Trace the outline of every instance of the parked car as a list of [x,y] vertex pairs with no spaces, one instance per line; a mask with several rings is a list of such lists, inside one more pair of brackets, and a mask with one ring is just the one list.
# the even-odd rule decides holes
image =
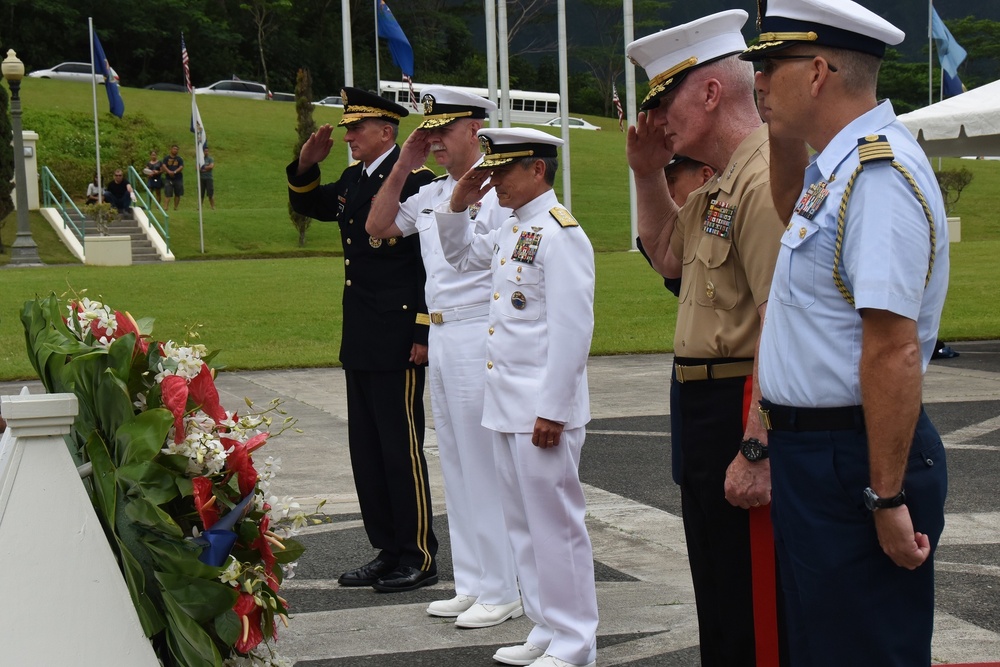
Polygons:
[[271,98],[271,92],[261,83],[234,79],[219,81],[208,86],[194,89],[196,94],[206,94],[219,95],[251,99],[265,100]]
[[343,107],[343,101],[341,96],[328,96],[320,100],[314,103],[314,104],[318,106]]
[[293,93],[277,92],[273,92],[272,95],[272,101],[278,101],[295,102],[295,96]]
[[[72,62],[65,62],[57,65],[49,69],[36,70],[28,74],[29,77],[62,80],[89,82],[92,76],[92,67],[90,63]],[[104,75],[97,73],[97,82],[101,84],[105,83]]]
[[[568,127],[571,128],[593,130],[601,130],[601,127],[592,124],[580,118],[570,117],[568,119]],[[560,117],[556,117],[542,124],[546,126],[557,127],[561,127],[562,122]]]
[[182,92],[186,92],[187,88],[183,85],[172,83],[155,83],[145,86],[145,89],[159,91]]

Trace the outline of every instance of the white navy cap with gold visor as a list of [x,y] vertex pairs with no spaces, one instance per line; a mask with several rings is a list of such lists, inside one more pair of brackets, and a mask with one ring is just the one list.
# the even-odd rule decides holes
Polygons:
[[485,119],[489,112],[497,109],[497,105],[493,102],[476,94],[458,90],[446,86],[435,85],[422,88],[421,99],[423,105],[424,119],[417,129],[432,129],[445,126],[463,118],[480,119]]
[[737,9],[721,12],[635,40],[626,47],[626,54],[633,64],[643,68],[649,78],[650,90],[639,108],[644,111],[657,107],[660,97],[677,87],[690,72],[699,67],[728,56],[743,52],[746,48],[746,43],[740,31],[749,16],[747,12]]
[[481,147],[485,157],[475,170],[493,169],[510,163],[519,158],[553,158],[558,156],[558,147],[564,144],[561,139],[539,130],[527,128],[485,128],[478,131]]
[[887,45],[896,45],[903,41],[905,33],[875,13],[850,0],[758,0],[758,15],[757,26],[760,32],[759,42],[748,48],[741,58],[745,60],[757,60],[765,58],[770,54],[798,44],[809,44],[857,51],[883,58]]

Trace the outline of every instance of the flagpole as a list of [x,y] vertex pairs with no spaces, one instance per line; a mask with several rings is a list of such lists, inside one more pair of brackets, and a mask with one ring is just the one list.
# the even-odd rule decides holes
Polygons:
[[[486,30],[487,74],[487,80],[489,92],[489,99],[499,106],[497,72],[497,25],[495,0],[484,0]],[[491,127],[498,127],[498,110],[491,110],[489,114]]]
[[508,32],[506,0],[498,0],[498,11],[497,15],[500,80],[500,108],[502,127],[507,128],[511,127],[510,117],[511,113],[509,95],[509,73]]
[[344,83],[345,87],[354,87],[353,71],[352,40],[350,20],[350,0],[341,0],[342,20],[342,37],[344,56]]
[[90,57],[92,72],[92,94],[96,155],[96,170],[98,193],[98,203],[103,203],[103,188],[101,174],[100,147],[96,87],[96,71],[94,45],[94,41],[93,37],[94,33],[92,17],[88,17],[89,36],[90,48]]
[[933,81],[933,67],[932,63],[933,53],[933,47],[932,30],[933,20],[932,16],[933,8],[933,0],[928,0],[929,4],[928,15],[928,93],[929,105],[933,103],[933,93],[932,89]]
[[[200,175],[201,167],[201,160],[199,156],[199,129],[196,125],[194,135],[194,140],[195,150],[194,154],[195,162],[197,188],[200,247],[201,255],[205,252],[203,224],[203,203],[201,193],[201,179]],[[193,112],[196,107],[195,91],[192,88],[192,122],[195,122],[194,114]],[[200,112],[199,110],[197,121],[201,125]]]
[[561,133],[564,144],[562,148],[563,168],[563,183],[562,202],[564,207],[572,212],[571,181],[571,161],[570,140],[568,122],[568,79],[566,13],[565,0],[558,0],[557,5],[558,45],[559,54],[558,59],[559,65],[561,109]]
[[375,48],[376,70],[376,91],[378,95],[381,95],[380,61],[378,35],[378,4],[379,0],[373,0],[375,33]]
[[[634,126],[636,122],[635,85],[635,72],[634,65],[626,58],[625,68],[626,84],[626,108],[627,126]],[[636,240],[638,236],[637,219],[637,197],[634,173],[628,168],[630,203],[630,225],[631,249],[637,251]],[[626,45],[631,43],[634,39],[634,17],[632,0],[623,0],[623,13],[624,41]]]

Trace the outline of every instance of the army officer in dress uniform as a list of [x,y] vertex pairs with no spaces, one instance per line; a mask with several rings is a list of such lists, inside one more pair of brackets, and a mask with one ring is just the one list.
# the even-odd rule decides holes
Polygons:
[[[405,108],[373,94],[347,87],[342,93],[345,109],[340,125],[346,127],[345,139],[356,162],[345,169],[336,182],[320,186],[319,164],[331,151],[333,127],[325,124],[304,143],[298,159],[287,167],[290,203],[296,212],[319,220],[339,222],[344,250],[343,330],[340,357],[346,376],[351,461],[365,527],[370,543],[380,551],[374,560],[340,576],[339,581],[343,586],[372,586],[383,592],[405,591],[436,583],[436,540],[432,528],[432,510],[423,444],[424,430],[423,394],[429,320],[424,301],[424,272],[417,237],[376,239],[368,235],[364,227],[372,201],[399,156],[396,139],[400,118],[409,114]],[[400,198],[405,199],[434,178],[434,173],[423,167],[408,176]]]
[[[493,659],[504,664],[540,667],[595,667],[598,617],[591,544],[584,522],[586,505],[577,469],[590,415],[586,365],[593,331],[594,257],[589,239],[552,191],[561,140],[536,129],[482,129],[478,131],[487,154],[483,161],[462,177],[449,200],[435,207],[438,231],[446,260],[460,270],[491,269],[493,277],[488,322],[482,336],[487,337],[486,381],[482,425],[492,430],[505,521],[520,581],[524,611],[535,625],[524,644],[498,649]],[[514,211],[499,229],[476,235],[469,209],[491,189],[495,189],[499,204]]]

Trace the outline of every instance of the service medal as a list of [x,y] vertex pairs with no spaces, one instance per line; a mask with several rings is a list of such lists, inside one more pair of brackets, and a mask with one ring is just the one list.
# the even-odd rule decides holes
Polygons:
[[736,211],[736,206],[731,206],[726,202],[714,198],[710,203],[703,224],[703,232],[710,234],[715,235],[721,238],[728,238],[730,234],[732,224]]
[[795,208],[794,212],[799,215],[807,219],[812,220],[829,194],[826,181],[819,181],[821,182],[811,184]]
[[523,310],[526,306],[526,298],[523,293],[519,291],[515,291],[511,296],[511,302],[514,308],[518,310]]
[[478,214],[482,207],[482,201],[474,203],[469,207],[470,215],[470,219],[475,220]]
[[512,260],[527,264],[532,264],[535,257],[542,238],[542,234],[535,232],[531,232],[523,231],[520,236],[511,255]]

